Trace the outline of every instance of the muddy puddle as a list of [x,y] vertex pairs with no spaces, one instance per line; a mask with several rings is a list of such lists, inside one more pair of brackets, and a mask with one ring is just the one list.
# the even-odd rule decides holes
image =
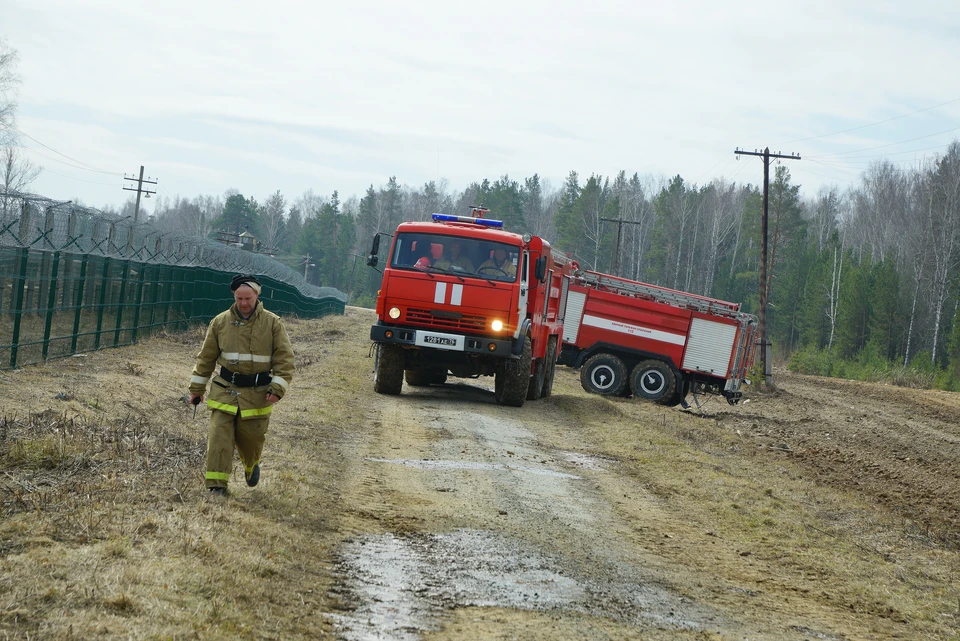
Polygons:
[[368,461],[394,464],[423,469],[440,470],[511,470],[546,476],[550,476],[558,478],[579,479],[580,477],[575,475],[548,469],[531,467],[522,465],[516,465],[468,461],[437,460],[433,459],[422,460],[400,459],[367,458]]
[[492,531],[460,530],[441,534],[372,535],[348,541],[340,553],[339,574],[345,579],[335,592],[350,613],[331,615],[341,638],[351,640],[410,640],[419,638],[422,632],[439,629],[447,612],[460,607],[492,607],[556,612],[565,615],[583,614],[606,617],[647,629],[698,630],[716,625],[718,617],[626,568],[611,568],[604,581],[585,577],[566,569],[563,560],[547,556],[529,544]]

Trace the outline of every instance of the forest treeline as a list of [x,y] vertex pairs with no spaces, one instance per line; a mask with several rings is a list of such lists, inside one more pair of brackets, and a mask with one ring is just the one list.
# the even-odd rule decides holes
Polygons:
[[[581,176],[572,171],[556,189],[536,175],[517,181],[507,176],[475,182],[459,193],[441,181],[410,188],[393,177],[359,197],[305,193],[292,199],[277,191],[261,202],[233,190],[222,195],[159,200],[152,222],[177,233],[213,237],[220,231],[252,233],[263,248],[306,276],[309,282],[350,293],[351,304],[372,306],[381,275],[364,264],[373,235],[378,232],[391,233],[402,220],[427,220],[433,212],[469,215],[470,205],[483,205],[510,230],[541,235],[586,267],[676,289],[742,303],[746,311],[756,313],[758,301],[762,186],[715,180],[700,186],[678,175],[668,179],[626,174]],[[778,359],[788,358],[798,371],[960,389],[960,325],[957,321],[960,290],[960,142],[955,141],[934,161],[922,167],[901,168],[886,160],[875,161],[846,191],[833,186],[805,198],[785,165],[774,167],[769,194],[768,332]]]

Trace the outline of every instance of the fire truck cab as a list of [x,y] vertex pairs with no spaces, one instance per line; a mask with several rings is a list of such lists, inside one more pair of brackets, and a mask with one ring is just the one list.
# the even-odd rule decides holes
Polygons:
[[[501,222],[482,217],[486,210],[475,208],[473,217],[435,214],[430,222],[405,222],[398,226],[386,259],[376,305],[378,321],[371,328],[370,338],[375,342],[375,391],[384,394],[400,394],[404,378],[410,387],[444,383],[449,375],[468,378],[495,376],[495,399],[500,404],[516,406],[551,394],[556,360],[559,353],[566,293],[572,271],[571,264],[542,238],[503,231]],[[375,236],[368,266],[378,264],[379,236]]]

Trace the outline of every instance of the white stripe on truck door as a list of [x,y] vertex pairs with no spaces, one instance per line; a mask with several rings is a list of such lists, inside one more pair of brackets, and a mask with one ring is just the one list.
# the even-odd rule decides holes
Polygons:
[[686,341],[686,336],[662,331],[612,320],[590,315],[584,315],[582,324],[657,341],[679,345],[683,345]]

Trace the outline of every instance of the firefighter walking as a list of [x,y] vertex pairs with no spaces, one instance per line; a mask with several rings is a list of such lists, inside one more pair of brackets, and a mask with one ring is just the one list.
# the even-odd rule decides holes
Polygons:
[[288,390],[295,367],[292,347],[281,319],[276,315],[264,309],[259,297],[262,287],[254,275],[236,275],[231,282],[235,303],[211,321],[192,373],[189,390],[191,403],[200,403],[212,378],[207,404],[211,410],[206,457],[205,485],[214,494],[225,495],[232,469],[234,448],[238,453],[244,468],[246,483],[251,487],[258,485],[260,474],[260,461],[273,406]]

